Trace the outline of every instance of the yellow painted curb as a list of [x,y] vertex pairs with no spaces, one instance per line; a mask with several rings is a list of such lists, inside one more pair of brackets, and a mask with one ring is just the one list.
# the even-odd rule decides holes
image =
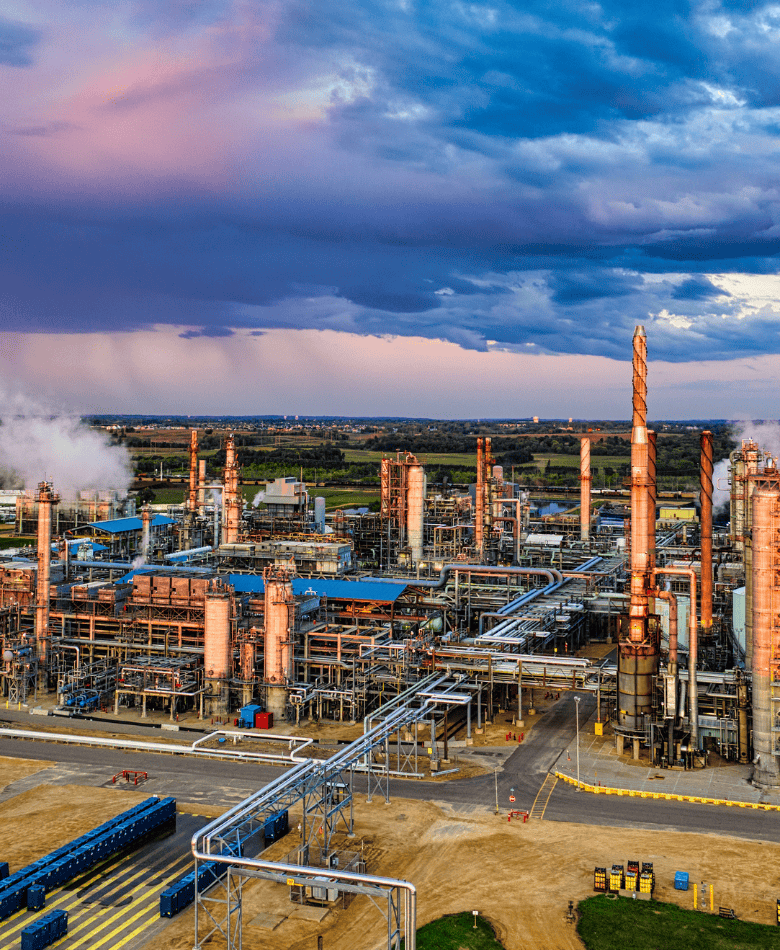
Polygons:
[[[669,801],[678,801],[702,804],[732,806],[767,811],[780,811],[780,805],[776,805],[717,799],[670,793],[643,792],[639,790],[615,788],[600,786],[593,786],[581,781],[579,785],[581,790],[597,794],[613,794],[621,796],[662,798]],[[553,773],[558,779],[575,786],[578,784],[576,779],[557,771]]]

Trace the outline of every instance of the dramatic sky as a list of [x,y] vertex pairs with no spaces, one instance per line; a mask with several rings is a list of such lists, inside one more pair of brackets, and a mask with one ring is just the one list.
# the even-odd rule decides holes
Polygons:
[[631,339],[635,323],[647,326],[651,418],[777,416],[780,338],[780,4],[725,0],[454,2],[445,0],[5,0],[0,20],[0,366],[4,389],[57,400],[79,411],[402,414],[434,416],[629,416]]

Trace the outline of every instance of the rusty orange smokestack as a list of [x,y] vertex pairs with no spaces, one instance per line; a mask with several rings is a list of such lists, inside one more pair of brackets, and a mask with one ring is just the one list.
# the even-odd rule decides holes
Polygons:
[[197,429],[192,429],[190,442],[189,453],[190,466],[189,473],[189,486],[188,509],[190,513],[195,513],[197,509],[198,465],[198,438]]
[[477,437],[477,478],[475,492],[475,512],[474,516],[475,542],[477,559],[481,560],[483,548],[484,534],[484,503],[485,499],[484,470],[484,445],[482,437]]
[[647,424],[647,347],[644,326],[637,326],[633,337],[633,410],[631,444],[631,597],[629,613],[629,640],[634,643],[642,643],[646,638],[648,608],[649,566],[648,544],[649,530],[649,456]]
[[591,490],[592,478],[590,462],[590,439],[587,435],[581,438],[580,459],[580,518],[581,540],[585,541],[589,540],[591,506]]
[[35,633],[38,657],[42,662],[47,659],[48,630],[50,607],[50,572],[52,521],[52,509],[59,501],[59,497],[54,493],[50,484],[42,480],[38,486],[36,497],[38,509],[37,552],[38,559],[35,624]]
[[701,558],[701,626],[705,635],[711,630],[712,622],[713,577],[712,568],[712,521],[713,489],[713,433],[706,429],[700,436],[701,453],[700,476],[701,494],[700,498],[701,510],[700,540]]

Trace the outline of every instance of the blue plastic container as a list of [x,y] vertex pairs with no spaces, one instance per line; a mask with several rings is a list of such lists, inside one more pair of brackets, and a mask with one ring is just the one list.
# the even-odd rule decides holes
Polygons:
[[679,871],[675,873],[674,884],[674,888],[677,890],[687,891],[689,884],[689,876],[688,872],[683,872]]

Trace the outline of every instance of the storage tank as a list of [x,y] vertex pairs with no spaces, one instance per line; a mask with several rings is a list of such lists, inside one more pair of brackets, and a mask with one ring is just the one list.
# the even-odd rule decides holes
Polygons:
[[295,602],[290,574],[284,569],[271,568],[264,571],[265,591],[264,675],[266,686],[266,709],[279,719],[284,716],[287,699],[287,685],[292,678],[293,656],[292,641],[294,626]]
[[317,531],[322,535],[325,531],[326,501],[324,497],[316,496],[314,502],[315,523],[317,527]]
[[230,591],[224,587],[213,585],[206,589],[205,598],[204,637],[204,665],[206,682],[207,711],[210,716],[227,714],[229,710],[229,682],[232,670],[231,627],[230,619],[231,611],[231,599]]
[[425,469],[415,461],[408,466],[407,477],[408,492],[407,497],[407,539],[411,554],[412,563],[416,563],[422,559],[423,551],[424,505],[426,486]]
[[772,680],[779,675],[774,657],[778,645],[774,622],[773,602],[780,594],[776,579],[780,561],[776,538],[780,524],[780,491],[776,486],[755,487],[752,496],[752,548],[753,552],[752,575],[753,596],[752,603],[753,628],[752,671],[754,784],[762,788],[777,788],[780,784],[780,769],[772,731],[773,722],[772,707]]

